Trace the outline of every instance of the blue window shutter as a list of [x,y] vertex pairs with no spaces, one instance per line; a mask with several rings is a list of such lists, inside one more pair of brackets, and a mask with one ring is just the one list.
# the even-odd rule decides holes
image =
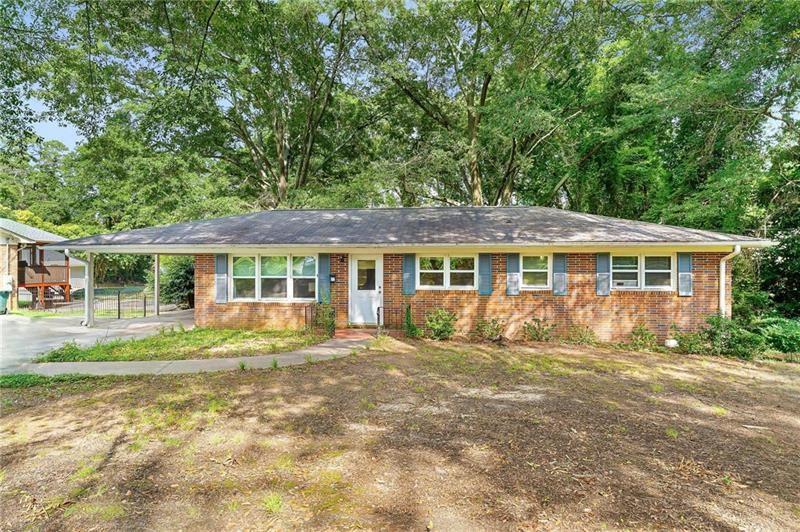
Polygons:
[[415,254],[403,254],[402,273],[403,284],[402,291],[403,295],[415,295],[416,279],[416,258]]
[[507,289],[506,291],[507,295],[519,295],[521,281],[520,276],[520,254],[516,253],[509,253],[507,256]]
[[326,253],[318,255],[318,301],[321,303],[331,303],[330,265],[330,255]]
[[228,254],[215,254],[215,303],[227,303],[228,287]]
[[692,253],[677,253],[678,265],[678,296],[692,296],[693,292]]
[[553,290],[553,294],[556,295],[562,296],[567,294],[567,255],[563,253],[555,253],[553,256],[553,277],[552,282]]
[[596,258],[596,272],[597,276],[596,285],[596,291],[597,295],[604,296],[610,295],[611,279],[611,268],[610,253],[597,253]]
[[492,283],[492,255],[489,253],[479,253],[478,270],[478,279],[479,295],[491,295],[493,290]]

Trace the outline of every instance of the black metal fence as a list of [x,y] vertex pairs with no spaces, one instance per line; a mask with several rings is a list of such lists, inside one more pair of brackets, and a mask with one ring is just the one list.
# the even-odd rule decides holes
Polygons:
[[[96,318],[124,319],[150,316],[156,314],[154,293],[142,291],[134,292],[121,290],[111,291],[105,289],[100,293],[94,296],[94,314]],[[81,291],[73,294],[68,302],[63,295],[51,295],[45,298],[42,304],[39,308],[34,307],[36,300],[31,301],[30,308],[67,316],[79,316],[85,313],[85,293]],[[161,303],[159,307],[159,311],[168,311],[177,309],[177,305]]]

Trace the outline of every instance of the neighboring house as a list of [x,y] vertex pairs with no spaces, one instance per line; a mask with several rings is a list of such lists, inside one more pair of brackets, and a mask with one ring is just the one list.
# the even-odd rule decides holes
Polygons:
[[266,328],[303,326],[308,303],[325,300],[335,306],[337,327],[374,325],[381,319],[399,324],[408,305],[415,323],[422,326],[428,312],[441,307],[456,313],[460,331],[471,330],[479,319],[501,318],[507,325],[509,335],[519,331],[523,323],[534,318],[545,319],[563,333],[573,325],[589,327],[603,340],[624,340],[638,322],[664,338],[673,324],[684,330],[700,328],[708,314],[730,313],[730,271],[726,262],[743,247],[764,247],[771,242],[749,237],[619,219],[541,207],[467,208],[404,208],[321,210],[279,210],[95,236],[59,243],[57,248],[95,252],[166,254],[190,254],[196,256],[195,321],[200,326]]
[[0,276],[10,277],[12,290],[10,301],[11,311],[17,308],[21,293],[29,296],[36,306],[41,306],[55,297],[69,301],[75,275],[82,274],[83,261],[68,257],[63,253],[50,249],[43,249],[43,245],[64,241],[64,237],[6,218],[0,218]]

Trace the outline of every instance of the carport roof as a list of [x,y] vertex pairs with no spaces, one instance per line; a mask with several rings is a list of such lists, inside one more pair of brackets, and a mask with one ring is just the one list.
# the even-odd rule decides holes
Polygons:
[[61,242],[50,247],[105,251],[133,249],[167,250],[182,247],[295,246],[511,246],[607,244],[630,245],[664,244],[701,245],[738,245],[757,247],[770,245],[770,241],[744,236],[594,215],[546,207],[427,207],[317,210],[271,210],[236,216],[188,222],[87,237]]

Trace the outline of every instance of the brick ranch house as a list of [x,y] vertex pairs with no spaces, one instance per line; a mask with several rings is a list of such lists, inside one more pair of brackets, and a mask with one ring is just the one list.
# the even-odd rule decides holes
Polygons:
[[543,207],[450,207],[319,210],[279,210],[94,236],[60,243],[58,248],[87,252],[90,265],[92,253],[190,254],[195,256],[195,321],[198,326],[260,328],[304,327],[308,305],[319,300],[335,306],[337,326],[399,325],[409,304],[415,324],[422,325],[428,312],[441,307],[456,313],[459,331],[470,331],[478,319],[499,318],[505,322],[508,336],[516,334],[527,319],[542,318],[564,333],[573,325],[590,327],[601,340],[624,340],[637,323],[642,323],[664,340],[673,324],[682,330],[698,329],[711,313],[731,314],[729,260],[744,247],[765,247],[771,242],[750,237],[612,218]]

